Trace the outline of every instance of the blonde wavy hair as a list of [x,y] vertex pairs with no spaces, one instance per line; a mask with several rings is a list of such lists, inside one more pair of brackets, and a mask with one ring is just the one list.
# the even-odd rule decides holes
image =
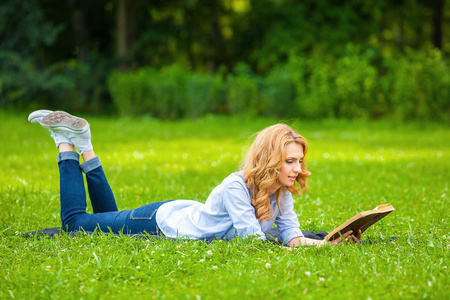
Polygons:
[[[287,125],[283,124],[277,124],[268,127],[258,133],[247,154],[242,167],[244,180],[250,193],[252,206],[254,207],[256,216],[260,222],[268,220],[273,218],[273,213],[270,204],[269,196],[269,191],[277,186],[279,172],[286,158],[286,146],[291,143],[296,143],[302,146],[304,154],[306,155],[308,148],[306,139]],[[304,194],[307,189],[307,184],[306,179],[312,174],[306,170],[305,159],[301,162],[301,171],[296,180],[300,186],[283,187],[278,190],[276,198],[278,208],[281,214],[279,198],[281,192],[286,189],[293,194]]]

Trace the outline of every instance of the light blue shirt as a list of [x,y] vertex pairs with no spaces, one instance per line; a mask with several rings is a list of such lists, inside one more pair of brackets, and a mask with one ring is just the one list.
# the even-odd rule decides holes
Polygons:
[[290,192],[286,191],[280,195],[280,207],[282,211],[281,216],[276,201],[276,193],[269,198],[274,218],[260,223],[256,217],[254,208],[251,204],[250,194],[240,173],[234,173],[225,178],[222,183],[213,190],[204,204],[194,200],[177,200],[163,204],[158,210],[156,214],[157,225],[164,234],[169,237],[187,237],[193,239],[199,239],[211,237],[226,238],[232,238],[237,236],[244,237],[255,235],[261,239],[265,239],[265,232],[269,231],[275,223],[279,229],[281,238],[286,245],[294,237],[303,237],[297,217],[293,210],[293,199]]

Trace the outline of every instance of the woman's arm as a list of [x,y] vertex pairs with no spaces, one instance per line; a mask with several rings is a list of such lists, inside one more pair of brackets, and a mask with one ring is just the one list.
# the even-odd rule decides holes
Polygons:
[[342,235],[342,236],[332,241],[322,240],[318,240],[302,237],[297,237],[292,239],[287,245],[289,247],[296,247],[308,245],[323,246],[328,244],[331,245],[341,245],[346,242],[360,243],[361,233],[360,229],[356,236],[352,234],[351,230]]
[[289,247],[297,247],[302,246],[313,245],[322,246],[326,244],[326,241],[324,240],[318,240],[309,238],[301,237],[295,237],[297,238],[293,238],[287,245]]
[[223,196],[223,202],[225,210],[232,222],[232,224],[237,234],[241,237],[256,235],[261,239],[265,239],[265,234],[262,232],[260,224],[256,217],[254,208],[251,204],[250,196],[244,182],[232,181],[227,186]]

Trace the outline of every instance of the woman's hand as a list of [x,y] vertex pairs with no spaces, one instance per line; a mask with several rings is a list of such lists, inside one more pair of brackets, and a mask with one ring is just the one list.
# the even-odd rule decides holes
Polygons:
[[342,245],[345,243],[359,243],[361,238],[361,230],[358,231],[356,235],[352,234],[353,232],[350,230],[338,238],[331,241],[325,240],[318,240],[302,237],[298,237],[294,238],[287,244],[288,248],[292,249],[292,247],[296,247],[308,245],[322,246],[327,245]]
[[349,231],[343,234],[339,237],[331,241],[328,241],[328,244],[331,245],[342,245],[345,243],[360,243],[361,235],[361,230],[358,230],[358,231],[355,237],[352,230]]
[[293,248],[291,247],[308,246],[314,245],[317,246],[321,246],[325,245],[327,241],[323,240],[318,240],[309,238],[301,237],[295,237],[297,238],[293,238],[287,245],[291,250]]

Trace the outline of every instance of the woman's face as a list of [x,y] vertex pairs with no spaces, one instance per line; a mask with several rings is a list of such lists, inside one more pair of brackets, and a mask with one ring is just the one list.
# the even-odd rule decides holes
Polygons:
[[303,160],[304,155],[303,150],[303,146],[299,144],[293,142],[286,145],[286,158],[282,165],[278,178],[278,182],[280,186],[293,186],[295,183],[297,177],[301,171],[301,166],[300,164]]

